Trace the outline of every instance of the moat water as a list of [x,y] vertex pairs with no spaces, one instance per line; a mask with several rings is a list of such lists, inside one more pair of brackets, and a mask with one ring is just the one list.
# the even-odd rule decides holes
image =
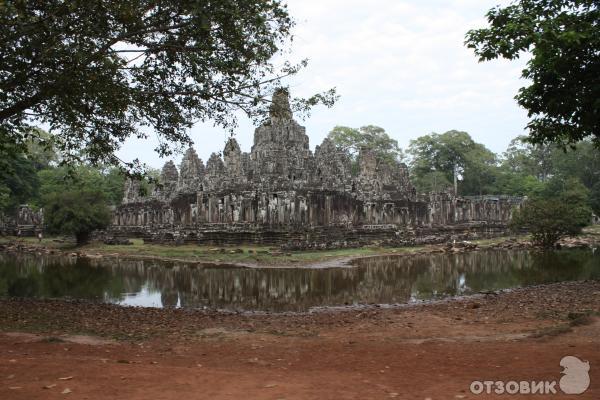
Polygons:
[[520,250],[516,251],[483,251],[460,254],[440,254],[405,257],[389,256],[367,258],[355,261],[352,267],[311,269],[307,268],[242,268],[231,266],[204,266],[196,264],[142,260],[89,259],[46,256],[0,254],[0,296],[85,299],[132,306],[204,308],[246,311],[304,311],[316,307],[374,304],[401,304],[553,282],[592,279],[600,279],[600,254],[587,250],[565,250],[546,253]]

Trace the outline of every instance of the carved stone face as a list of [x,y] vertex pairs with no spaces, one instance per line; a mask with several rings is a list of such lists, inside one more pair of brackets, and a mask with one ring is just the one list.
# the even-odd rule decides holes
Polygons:
[[234,138],[230,138],[227,143],[224,149],[223,154],[224,161],[227,172],[232,175],[237,176],[242,174],[242,154],[239,146],[237,142]]
[[164,164],[161,173],[161,184],[177,183],[179,177],[179,173],[173,161],[169,161]]
[[272,121],[274,122],[278,121],[291,120],[293,117],[289,101],[289,94],[287,90],[280,88],[275,91],[272,98],[272,103],[270,107],[270,116]]

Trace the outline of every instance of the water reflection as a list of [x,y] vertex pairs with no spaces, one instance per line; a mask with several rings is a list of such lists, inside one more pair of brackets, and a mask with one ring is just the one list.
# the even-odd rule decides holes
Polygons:
[[26,255],[0,255],[0,296],[41,297],[67,297],[98,300],[122,304],[161,307],[204,307],[234,310],[302,311],[312,307],[366,303],[400,303],[550,282],[586,279],[600,279],[600,257],[586,250],[543,253],[520,251],[486,251],[452,255],[441,254],[410,257],[374,257],[356,261],[356,268],[316,269],[247,269],[230,266],[206,267],[183,263],[142,260],[98,260]]

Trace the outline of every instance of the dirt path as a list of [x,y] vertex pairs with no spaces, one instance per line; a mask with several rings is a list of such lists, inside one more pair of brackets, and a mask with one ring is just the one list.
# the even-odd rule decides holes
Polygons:
[[[533,398],[600,398],[600,320],[596,315],[600,309],[600,282],[576,282],[521,289],[512,292],[424,305],[386,309],[374,307],[354,310],[305,314],[257,315],[138,309],[75,302],[0,300],[0,324],[4,333],[0,335],[0,399],[385,399],[389,398],[432,399],[490,398],[470,393],[469,387],[472,380],[560,380],[559,360],[566,355],[573,355],[590,362],[591,386],[583,396],[533,396]],[[131,340],[111,340],[114,336]]]

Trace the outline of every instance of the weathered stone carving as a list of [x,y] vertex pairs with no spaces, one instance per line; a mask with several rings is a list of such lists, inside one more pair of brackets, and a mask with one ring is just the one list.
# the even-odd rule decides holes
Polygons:
[[197,155],[196,151],[190,147],[185,153],[180,168],[179,183],[178,187],[179,191],[192,191],[197,189],[201,182],[204,174],[204,166],[201,159]]
[[122,203],[124,204],[133,203],[140,201],[140,182],[132,178],[128,178],[125,182],[124,195]]
[[254,183],[272,188],[297,187],[308,182],[308,171],[312,164],[313,159],[309,146],[309,139],[303,127],[293,120],[286,91],[279,91],[274,94],[270,121],[256,128],[254,135],[254,144],[250,152],[251,166],[251,173]]
[[227,182],[221,180],[225,178],[225,166],[220,156],[216,153],[212,153],[207,163],[205,178],[202,183],[201,187],[197,187],[196,189],[200,189],[202,191],[206,191],[217,190]]
[[311,153],[305,129],[293,119],[287,92],[279,89],[274,95],[269,120],[256,129],[250,154],[242,152],[236,140],[230,137],[221,156],[213,152],[205,167],[192,147],[186,151],[178,173],[172,161],[164,165],[158,196],[139,198],[139,185],[131,181],[127,182],[123,204],[115,210],[112,230],[141,235],[150,240],[234,243],[248,241],[268,243],[313,242],[335,242],[341,246],[380,240],[394,240],[404,243],[416,242],[416,237],[427,237],[440,233],[447,236],[467,230],[491,234],[503,231],[515,205],[519,206],[521,199],[499,196],[468,198],[456,197],[448,193],[417,194],[409,179],[407,165],[398,162],[380,159],[368,148],[360,149],[357,171],[353,171],[349,154],[338,148],[328,138]]
[[314,159],[316,169],[312,171],[311,177],[314,184],[324,189],[344,191],[352,191],[352,180],[351,161],[349,156],[346,152],[339,150],[330,139],[326,138],[320,146],[316,146]]
[[13,216],[10,216],[0,213],[0,234],[5,235],[34,236],[38,233],[43,231],[44,225],[44,214],[43,209],[34,210],[27,205],[20,205]]
[[169,200],[176,192],[179,181],[179,173],[173,161],[169,161],[164,164],[161,172],[159,184],[155,186],[155,190],[154,195],[157,199],[165,201]]
[[282,121],[288,121],[293,119],[291,108],[289,102],[289,94],[287,90],[280,88],[275,91],[273,95],[272,102],[270,106],[270,119],[275,122]]

